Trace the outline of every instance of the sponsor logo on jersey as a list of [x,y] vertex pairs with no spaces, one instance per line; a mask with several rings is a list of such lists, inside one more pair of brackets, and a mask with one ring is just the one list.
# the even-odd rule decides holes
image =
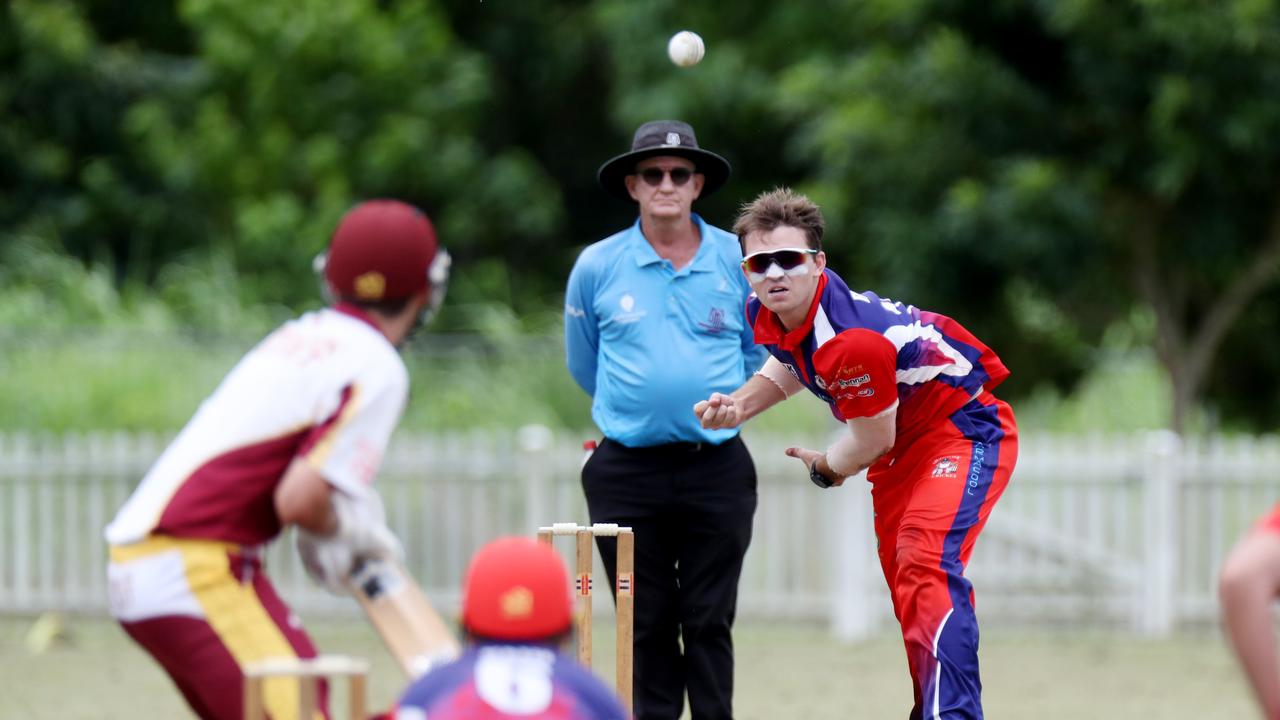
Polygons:
[[377,445],[366,437],[362,437],[356,442],[350,467],[352,474],[365,485],[371,485],[375,479],[382,460],[382,454]]
[[986,447],[981,441],[975,441],[973,445],[971,462],[970,466],[966,493],[973,497],[980,486],[982,479],[981,473],[985,460]]
[[871,381],[871,377],[869,373],[865,373],[859,376],[841,380],[838,379],[835,384],[836,388],[841,389],[852,388],[856,388]]
[[935,459],[932,471],[932,477],[956,477],[958,472],[958,464],[959,458],[954,456],[948,456]]

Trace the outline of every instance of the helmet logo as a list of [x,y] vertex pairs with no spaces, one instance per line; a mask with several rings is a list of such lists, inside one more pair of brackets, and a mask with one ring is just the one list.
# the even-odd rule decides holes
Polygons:
[[681,139],[679,134],[675,132],[667,132],[665,139],[665,145],[677,146],[681,145]]
[[531,590],[522,586],[516,586],[502,595],[499,600],[501,611],[504,618],[513,619],[520,619],[528,617],[533,613],[534,598]]
[[356,277],[353,284],[355,293],[358,298],[365,300],[381,300],[385,291],[386,279],[382,274],[376,271],[370,271]]

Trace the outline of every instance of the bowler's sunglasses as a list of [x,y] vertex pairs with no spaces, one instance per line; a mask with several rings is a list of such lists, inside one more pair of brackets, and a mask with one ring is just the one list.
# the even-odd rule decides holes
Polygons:
[[657,167],[649,167],[638,173],[645,183],[651,186],[656,187],[662,184],[664,175],[669,175],[673,184],[678,187],[687,183],[693,175],[695,171],[682,167],[677,167],[667,171]]
[[771,264],[776,264],[786,273],[802,266],[809,255],[816,255],[817,250],[805,248],[785,248],[774,250],[765,250],[753,253],[743,258],[742,265],[747,271],[760,275],[766,274]]

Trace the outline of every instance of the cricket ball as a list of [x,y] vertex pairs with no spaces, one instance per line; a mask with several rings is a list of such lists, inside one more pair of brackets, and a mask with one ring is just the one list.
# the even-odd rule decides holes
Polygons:
[[701,37],[694,32],[683,30],[670,37],[667,48],[669,57],[674,64],[681,67],[689,67],[698,63],[703,57],[705,53],[705,46]]

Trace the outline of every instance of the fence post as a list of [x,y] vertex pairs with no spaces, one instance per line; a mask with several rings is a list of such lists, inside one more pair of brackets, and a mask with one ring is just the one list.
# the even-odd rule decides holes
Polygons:
[[550,482],[550,467],[556,438],[550,428],[540,424],[527,424],[517,430],[517,443],[521,454],[522,474],[524,481],[524,534],[532,533],[539,527],[560,520],[551,516],[555,502],[548,502],[555,485]]
[[1165,430],[1148,433],[1145,444],[1146,465],[1143,480],[1143,516],[1144,540],[1142,584],[1135,629],[1144,636],[1163,637],[1171,633],[1176,618],[1174,605],[1177,564],[1177,503],[1178,471],[1182,446],[1180,437],[1172,431]]
[[830,504],[835,515],[832,524],[833,541],[829,550],[830,596],[830,620],[832,633],[839,640],[849,642],[865,639],[876,629],[870,597],[874,568],[869,546],[874,543],[874,532],[870,521],[872,516],[868,486],[863,473],[849,478],[841,487],[826,490],[836,496]]
[[32,471],[40,464],[38,445],[27,433],[19,433],[16,440],[17,467],[21,468],[14,478],[10,523],[13,529],[13,605],[19,609],[30,609],[31,603],[32,581],[30,560],[32,552],[32,540],[30,519],[33,513],[29,492]]

